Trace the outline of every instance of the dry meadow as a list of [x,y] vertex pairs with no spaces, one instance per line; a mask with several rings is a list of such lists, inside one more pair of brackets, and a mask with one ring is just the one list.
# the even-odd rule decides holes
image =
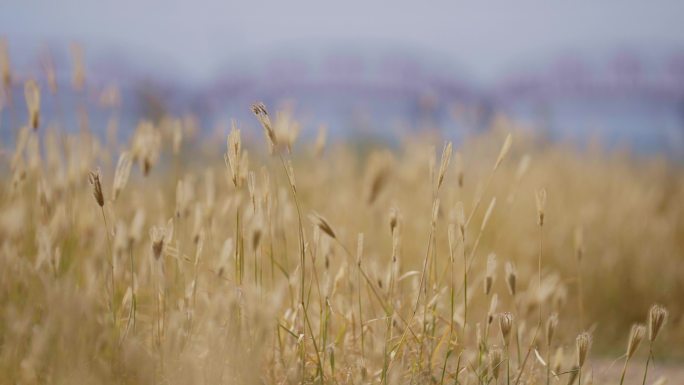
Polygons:
[[684,342],[683,306],[684,178],[681,167],[665,159],[552,142],[499,117],[489,130],[453,143],[428,133],[401,136],[399,146],[365,145],[346,140],[326,140],[325,131],[299,136],[299,126],[292,116],[255,103],[253,121],[235,122],[220,142],[203,139],[192,120],[170,117],[140,123],[130,137],[95,135],[87,124],[68,132],[52,117],[41,116],[40,97],[50,94],[32,81],[26,81],[26,100],[15,94],[13,109],[27,109],[28,120],[2,129],[12,133],[13,141],[2,143],[0,188],[0,383],[247,384],[339,383],[442,384],[619,384],[663,383],[662,368],[675,384]]

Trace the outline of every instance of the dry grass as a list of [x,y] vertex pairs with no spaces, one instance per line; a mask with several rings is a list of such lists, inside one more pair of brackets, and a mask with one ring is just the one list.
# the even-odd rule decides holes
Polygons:
[[[299,127],[288,119],[271,118],[265,106],[254,105],[255,121],[235,124],[223,147],[197,139],[181,121],[142,122],[128,145],[104,144],[87,131],[67,136],[54,127],[45,128],[36,103],[29,105],[30,119],[11,148],[5,148],[0,194],[0,378],[2,383],[357,383],[563,384],[605,378],[603,371],[593,376],[593,355],[623,360],[629,384],[644,374],[646,363],[679,356],[684,339],[681,316],[684,232],[684,178],[679,167],[655,160],[637,160],[624,154],[571,149],[535,138],[502,119],[488,133],[472,137],[455,147],[427,135],[403,138],[402,147],[392,150],[374,148],[363,154],[349,144],[325,145],[325,130],[311,143],[296,142]],[[628,328],[635,322],[648,323],[649,351],[639,347],[645,327]],[[267,141],[245,140],[240,132],[256,131],[259,123]],[[35,83],[27,83],[27,99],[40,100]],[[74,84],[82,88],[82,71],[75,72]],[[671,316],[659,307],[648,310],[655,301],[666,305]],[[606,381],[618,383],[619,373]]]

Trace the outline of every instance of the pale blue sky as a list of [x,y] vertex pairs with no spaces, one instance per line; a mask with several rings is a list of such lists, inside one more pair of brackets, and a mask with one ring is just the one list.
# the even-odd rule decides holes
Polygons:
[[296,1],[253,1],[233,2],[216,0],[179,2],[121,0],[116,2],[68,0],[45,2],[26,0],[0,4],[0,35],[6,36],[11,45],[18,44],[28,48],[38,47],[46,41],[81,41],[90,52],[113,49],[133,54],[143,64],[165,62],[183,71],[188,77],[209,78],[227,61],[237,61],[246,52],[267,52],[283,46],[345,42],[349,44],[387,43],[417,47],[447,55],[467,67],[475,76],[485,79],[501,73],[503,69],[526,60],[568,50],[582,49],[597,50],[625,46],[643,48],[655,46],[684,47],[684,1],[670,0],[648,1],[629,0],[583,1],[522,0],[460,1],[326,1],[318,0]]

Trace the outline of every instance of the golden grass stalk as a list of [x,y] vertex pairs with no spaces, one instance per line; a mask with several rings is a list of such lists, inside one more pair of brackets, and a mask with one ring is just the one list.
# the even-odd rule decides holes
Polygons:
[[582,379],[582,369],[587,359],[592,342],[592,336],[587,332],[582,332],[577,336],[576,341],[576,363],[578,370],[578,377],[579,385],[581,385]]
[[242,157],[242,152],[240,131],[236,126],[234,122],[227,140],[227,151],[224,157],[227,167],[230,173],[229,174],[235,188],[240,189],[242,186],[241,170],[240,161]]
[[452,153],[452,142],[447,142],[443,149],[437,181],[436,189],[439,190],[442,185],[445,176],[448,168]]
[[[535,196],[536,200],[537,216],[537,223],[539,227],[539,237],[538,260],[538,290],[539,298],[541,298],[542,282],[542,264],[543,242],[543,230],[547,197],[546,189],[542,188],[536,192]],[[541,326],[542,318],[542,304],[540,301],[539,306],[539,323]]]
[[640,345],[642,340],[646,333],[646,326],[639,324],[634,324],[631,329],[628,341],[627,350],[626,349],[625,360],[620,379],[620,385],[623,384],[629,361],[632,357]]
[[115,326],[116,324],[116,309],[115,292],[116,288],[115,286],[114,263],[114,255],[112,249],[112,244],[105,212],[104,207],[105,202],[100,179],[100,170],[99,170],[89,172],[88,177],[92,187],[92,193],[96,202],[100,207],[104,225],[110,257],[109,264],[110,268],[111,302],[112,320]]
[[664,324],[666,323],[668,316],[668,312],[666,308],[659,304],[655,304],[649,309],[648,320],[648,329],[649,347],[649,351],[645,367],[642,385],[645,385],[647,377],[649,365],[653,355],[653,345]]
[[575,258],[577,265],[577,280],[578,294],[577,292],[578,302],[579,318],[580,328],[584,328],[584,315],[583,292],[582,269],[582,261],[584,254],[584,243],[583,228],[579,226],[575,228],[574,235],[574,242]]
[[264,104],[260,102],[252,105],[252,111],[263,128],[266,137],[272,149],[276,148],[278,144],[277,138],[274,130],[272,125],[270,117]]
[[499,324],[503,342],[505,347],[506,353],[506,383],[510,385],[510,350],[509,348],[510,334],[513,327],[514,318],[511,312],[503,312],[499,317]]

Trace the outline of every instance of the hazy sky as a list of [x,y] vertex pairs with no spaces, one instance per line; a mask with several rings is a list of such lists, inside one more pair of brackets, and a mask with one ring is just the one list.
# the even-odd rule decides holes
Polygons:
[[568,1],[537,0],[531,1],[490,0],[486,1],[326,1],[322,0],[265,2],[261,1],[230,2],[217,0],[184,2],[119,0],[111,2],[71,0],[41,2],[26,0],[0,4],[0,35],[6,35],[10,44],[21,44],[25,47],[38,46],[46,41],[81,41],[89,52],[113,49],[133,54],[143,62],[167,62],[194,77],[208,77],[229,60],[237,60],[246,52],[263,52],[289,46],[324,45],[330,41],[358,44],[365,43],[403,45],[438,52],[453,58],[481,78],[491,77],[508,66],[551,53],[579,49],[602,49],[608,47],[684,46],[684,0],[646,1],[642,0]]

